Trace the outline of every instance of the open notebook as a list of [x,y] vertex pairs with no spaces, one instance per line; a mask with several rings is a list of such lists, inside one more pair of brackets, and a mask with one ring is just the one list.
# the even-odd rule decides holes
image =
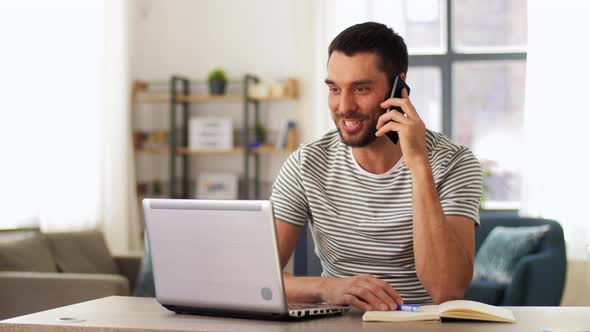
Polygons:
[[427,305],[421,306],[418,312],[395,311],[368,311],[363,316],[363,321],[389,321],[393,322],[439,320],[443,318],[489,321],[496,322],[516,322],[515,318],[512,312],[508,309],[485,304],[479,302],[464,300],[453,300],[437,305]]

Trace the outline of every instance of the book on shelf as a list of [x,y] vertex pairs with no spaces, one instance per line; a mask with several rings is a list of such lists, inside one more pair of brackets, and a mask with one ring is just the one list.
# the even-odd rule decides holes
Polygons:
[[508,309],[490,305],[474,301],[462,300],[455,300],[445,302],[439,305],[426,305],[420,306],[418,311],[414,312],[406,311],[367,311],[363,316],[363,321],[381,321],[394,322],[417,321],[425,321],[440,320],[444,318],[467,320],[472,320],[496,322],[516,322],[515,318],[512,312]]
[[279,129],[279,131],[275,143],[275,147],[279,149],[287,149],[293,151],[298,147],[298,139],[294,120],[286,120],[283,125]]

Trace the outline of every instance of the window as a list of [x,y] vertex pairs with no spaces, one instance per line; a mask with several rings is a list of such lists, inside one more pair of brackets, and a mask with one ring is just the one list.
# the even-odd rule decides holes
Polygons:
[[440,68],[433,66],[423,66],[419,67],[413,67],[406,80],[411,89],[411,93],[412,101],[416,109],[420,111],[421,117],[428,128],[435,131],[442,131],[442,107],[441,103],[442,97],[442,72]]
[[522,143],[527,35],[527,15],[526,0],[365,0],[366,20],[359,20],[354,23],[370,20],[381,22],[391,27],[405,38],[410,52],[410,67],[407,80],[412,89],[412,99],[428,128],[443,132],[457,143],[469,146],[480,160],[485,171],[487,208],[518,208],[521,195],[520,191],[522,173],[519,149]]
[[453,65],[453,110],[452,125],[455,142],[464,145],[469,146],[481,162],[484,170],[490,172],[491,176],[485,179],[490,190],[485,197],[497,207],[500,201],[505,203],[498,207],[508,207],[507,202],[519,202],[520,196],[522,155],[525,65],[523,60],[491,61],[467,61],[459,62]]
[[100,213],[101,146],[102,92],[102,69],[105,50],[105,5],[99,1],[87,2],[71,0],[50,1],[28,1],[0,2],[0,38],[5,45],[0,66],[3,110],[7,115],[0,124],[0,144],[6,157],[0,177],[0,201],[4,202],[0,228],[36,227],[51,224],[52,229],[68,225],[75,229],[92,228],[101,220]]
[[446,34],[444,33],[446,24],[446,17],[445,12],[446,6],[444,2],[439,0],[422,0],[418,1],[396,0],[373,0],[372,12],[374,21],[381,22],[391,27],[406,39],[410,54],[444,54],[446,51]]
[[453,27],[453,49],[457,52],[467,53],[506,52],[523,52],[526,46],[527,34],[526,0],[496,0],[492,1],[468,0],[454,0],[453,5],[452,17]]

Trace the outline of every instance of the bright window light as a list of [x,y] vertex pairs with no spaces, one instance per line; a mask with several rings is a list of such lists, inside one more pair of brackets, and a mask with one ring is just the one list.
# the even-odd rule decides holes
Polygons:
[[97,210],[99,205],[100,139],[100,127],[102,58],[104,53],[104,10],[102,1],[78,1],[74,0],[40,1],[8,1],[0,3],[0,36],[3,46],[0,68],[1,113],[3,118],[0,122],[0,143],[3,160],[0,173],[0,198],[3,208],[0,228],[39,224],[39,220],[54,219],[64,222],[74,217],[90,224],[96,223]]

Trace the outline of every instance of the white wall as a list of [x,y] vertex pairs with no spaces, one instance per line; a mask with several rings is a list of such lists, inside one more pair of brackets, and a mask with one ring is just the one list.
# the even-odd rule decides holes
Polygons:
[[211,1],[177,0],[165,1],[137,0],[136,5],[136,34],[133,70],[136,74],[149,78],[162,78],[174,73],[181,73],[195,77],[206,77],[207,72],[214,66],[222,66],[235,77],[254,70],[262,76],[280,76],[295,75],[297,63],[295,51],[295,38],[294,1],[274,1],[270,0],[246,1],[233,1],[229,0]]

